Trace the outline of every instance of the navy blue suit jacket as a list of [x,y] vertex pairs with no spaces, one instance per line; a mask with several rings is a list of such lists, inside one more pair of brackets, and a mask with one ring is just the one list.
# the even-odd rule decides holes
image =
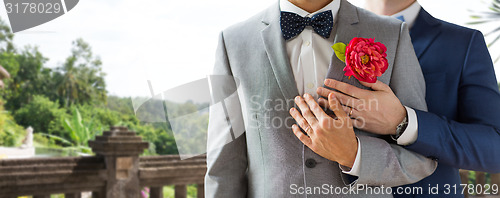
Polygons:
[[[418,122],[418,136],[417,141],[405,148],[438,160],[438,169],[430,176],[417,183],[409,186],[424,186],[424,194],[428,193],[428,186],[438,186],[440,195],[434,197],[461,197],[460,179],[458,169],[465,169],[492,172],[500,172],[500,95],[494,71],[493,64],[482,34],[478,31],[459,26],[439,20],[433,17],[422,8],[410,32],[410,35],[426,81],[426,100],[429,112],[416,111]],[[451,185],[449,189],[454,194],[453,184],[457,185],[458,195],[446,195],[447,189],[446,184]],[[428,195],[413,195],[410,197],[433,197]]]

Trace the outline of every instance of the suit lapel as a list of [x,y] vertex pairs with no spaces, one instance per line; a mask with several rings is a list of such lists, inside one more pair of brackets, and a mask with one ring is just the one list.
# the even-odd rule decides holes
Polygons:
[[[336,18],[335,26],[332,32],[334,34],[334,43],[342,42],[347,45],[353,38],[358,36],[360,31],[358,25],[357,25],[359,21],[357,8],[345,0],[341,1],[340,9]],[[358,87],[362,85],[354,78],[349,79],[344,75],[343,68],[345,67],[345,63],[341,61],[337,58],[335,54],[332,54],[330,65],[327,75],[327,78],[335,79],[352,84]]]
[[340,8],[338,14],[336,18],[336,22],[335,31],[332,31],[332,34],[336,34],[335,35],[334,43],[341,42],[347,44],[352,38],[356,37],[359,33],[359,29],[356,25],[359,21],[357,10],[357,8],[345,0],[341,0]]
[[[268,9],[262,20],[262,21],[266,26],[261,32],[261,34],[265,48],[267,54],[276,79],[284,97],[288,99],[293,98],[298,95],[298,92],[292,70],[286,50],[286,44],[284,38],[282,37],[280,25],[280,13],[279,4],[276,4],[269,9]],[[345,0],[341,0],[340,9],[336,18],[335,26],[331,34],[332,34],[330,38],[334,38],[334,43],[341,42],[348,44],[350,40],[359,34],[359,27],[356,25],[359,21],[357,8]],[[351,83],[357,86],[361,86],[358,81],[353,78],[349,79],[344,75],[343,68],[345,67],[345,63],[341,62],[334,54],[332,54],[330,66],[327,77]]]
[[420,11],[418,16],[412,28],[411,29],[410,34],[415,52],[419,60],[423,54],[434,40],[440,33],[440,28],[434,28],[442,23],[433,17],[422,8]]
[[280,11],[279,6],[277,3],[276,5],[267,10],[267,12],[262,20],[262,22],[267,25],[261,32],[262,37],[267,55],[271,64],[276,79],[284,97],[287,99],[293,98],[298,95],[298,91],[288,56],[286,50],[285,40],[282,35],[280,25]]

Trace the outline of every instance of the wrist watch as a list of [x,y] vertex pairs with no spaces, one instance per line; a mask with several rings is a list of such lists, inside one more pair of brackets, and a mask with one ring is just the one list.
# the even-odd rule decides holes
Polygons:
[[406,115],[402,122],[396,127],[396,135],[391,135],[391,137],[394,141],[398,141],[397,140],[403,133],[407,127],[408,125],[408,116]]

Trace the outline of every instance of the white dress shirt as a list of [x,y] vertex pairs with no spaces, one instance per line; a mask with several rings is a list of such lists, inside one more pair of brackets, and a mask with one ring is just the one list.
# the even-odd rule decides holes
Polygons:
[[[310,94],[317,99],[318,97],[316,90],[319,87],[324,85],[324,81],[329,67],[330,60],[334,52],[331,46],[335,43],[317,34],[310,26],[307,26],[300,34],[286,42],[287,53],[290,61],[299,94],[302,95],[306,93]],[[311,17],[318,13],[331,10],[334,18],[335,18],[340,7],[340,0],[335,0],[321,9],[313,13],[310,13],[298,7],[286,0],[280,0],[280,9],[283,11],[295,13],[303,17]]]
[[[324,85],[324,81],[329,67],[331,58],[334,53],[332,48],[333,42],[326,39],[319,35],[308,25],[300,34],[286,42],[286,48],[299,94],[310,94],[316,99],[318,99],[317,88]],[[303,17],[311,17],[318,13],[331,10],[334,19],[335,19],[340,8],[340,0],[335,0],[316,12],[310,13],[298,7],[286,0],[280,0],[280,10],[283,11],[295,13]],[[356,176],[359,176],[359,170],[361,161],[360,157],[361,147],[358,140],[358,150],[355,161],[352,168],[349,171],[342,167],[341,168],[344,173]]]
[[421,8],[420,3],[419,5],[418,1],[415,1],[414,3],[407,8],[393,15],[390,16],[395,17],[403,16],[404,20],[407,24],[409,28],[413,27],[414,24],[416,19],[417,18]]

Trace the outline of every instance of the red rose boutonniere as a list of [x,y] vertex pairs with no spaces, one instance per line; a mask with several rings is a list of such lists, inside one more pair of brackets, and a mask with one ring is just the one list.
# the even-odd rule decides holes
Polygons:
[[354,37],[347,46],[343,43],[337,43],[332,46],[334,50],[337,57],[342,61],[346,63],[346,67],[342,70],[346,72],[344,75],[349,77],[353,76],[360,81],[371,83],[375,83],[378,77],[379,77],[387,70],[388,66],[387,55],[386,53],[387,49],[385,45],[379,42],[374,42],[374,38],[366,38]]

